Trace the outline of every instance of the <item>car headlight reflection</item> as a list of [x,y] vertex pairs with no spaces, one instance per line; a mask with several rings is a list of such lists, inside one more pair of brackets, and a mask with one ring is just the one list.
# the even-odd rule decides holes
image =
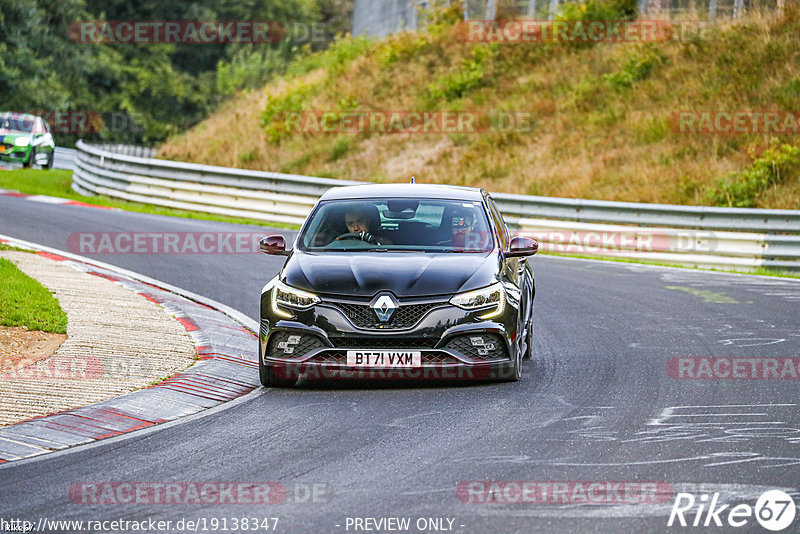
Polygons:
[[30,143],[30,139],[26,137],[17,137],[14,142],[15,146],[20,147],[24,147],[29,145]]
[[470,310],[476,310],[486,308],[490,308],[487,313],[478,317],[481,319],[489,319],[500,315],[504,310],[506,299],[505,291],[501,283],[498,282],[486,288],[463,293],[455,295],[450,299],[450,303],[463,309]]
[[277,280],[272,290],[272,296],[271,300],[273,312],[282,317],[290,318],[293,315],[282,309],[280,306],[297,309],[306,309],[320,302],[320,299],[313,293],[308,292],[291,287]]

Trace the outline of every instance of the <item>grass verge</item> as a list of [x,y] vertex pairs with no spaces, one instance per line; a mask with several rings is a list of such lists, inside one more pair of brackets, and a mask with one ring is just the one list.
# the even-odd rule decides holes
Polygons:
[[67,326],[67,316],[60,307],[58,302],[48,289],[23,273],[9,260],[0,257],[0,325],[9,326],[21,326],[33,330],[56,333],[65,334]]
[[63,170],[18,169],[0,172],[0,189],[6,189],[15,190],[25,194],[50,196],[69,199],[101,206],[116,208],[128,211],[167,216],[242,224],[292,229],[299,229],[299,226],[284,223],[260,221],[261,220],[202,213],[120,200],[99,196],[83,196],[71,189],[72,181],[72,170]]
[[17,251],[21,252],[34,253],[35,251],[27,249],[25,249],[17,247],[0,242],[0,251]]

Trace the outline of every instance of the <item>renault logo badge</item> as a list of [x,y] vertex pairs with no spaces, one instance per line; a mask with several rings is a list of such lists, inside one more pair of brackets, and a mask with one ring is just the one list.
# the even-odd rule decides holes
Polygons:
[[391,294],[383,294],[376,297],[370,305],[375,312],[379,320],[384,323],[388,322],[399,305],[397,301]]

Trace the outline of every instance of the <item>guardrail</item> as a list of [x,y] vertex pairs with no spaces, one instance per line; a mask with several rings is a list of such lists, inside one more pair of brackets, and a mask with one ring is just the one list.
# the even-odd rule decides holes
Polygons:
[[136,145],[132,145],[108,143],[104,143],[100,144],[93,144],[92,146],[98,149],[117,154],[140,157],[141,158],[152,158],[156,155],[156,150],[150,147]]
[[[682,206],[557,198],[497,193],[493,196],[514,231],[537,237],[543,251],[558,253],[609,256],[702,267],[748,270],[761,267],[800,272],[800,211]],[[366,183],[359,182],[175,162],[119,153],[128,150],[118,146],[95,147],[78,140],[73,189],[84,195],[100,195],[181,209],[274,222],[301,224],[320,195],[332,187]]]
[[75,166],[74,162],[76,157],[76,150],[74,149],[63,148],[56,146],[54,152],[54,157],[53,168],[58,169],[75,170]]
[[301,224],[321,194],[332,187],[351,185],[356,182],[184,163],[120,154],[78,141],[76,164],[72,188],[83,194],[98,194],[133,201],[181,209],[248,218],[270,222]]

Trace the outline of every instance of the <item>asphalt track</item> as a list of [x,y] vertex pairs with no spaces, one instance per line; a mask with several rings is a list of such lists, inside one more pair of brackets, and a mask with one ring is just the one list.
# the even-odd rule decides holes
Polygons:
[[[797,380],[677,380],[667,374],[667,361],[674,357],[797,357],[800,353],[800,282],[789,280],[534,256],[536,283],[534,360],[525,364],[521,383],[423,386],[327,383],[289,389],[264,389],[227,407],[188,420],[32,460],[0,466],[0,516],[4,518],[78,520],[146,519],[165,520],[247,517],[279,517],[276,532],[347,532],[347,518],[411,517],[412,533],[417,518],[452,518],[454,532],[662,532],[700,529],[666,527],[674,496],[655,504],[463,503],[455,491],[465,481],[629,481],[669,483],[673,492],[719,494],[719,504],[752,504],[767,489],[784,489],[800,504],[800,403]],[[88,255],[217,300],[256,318],[260,287],[278,271],[283,260],[256,254]],[[324,484],[329,493],[313,502],[292,496],[281,504],[262,506],[235,504],[88,505],[71,503],[68,491],[73,484],[92,481],[187,482],[218,481],[281,482],[287,485]],[[33,202],[0,196],[0,233],[65,250],[68,237],[75,232],[182,232],[243,230],[226,224]],[[763,531],[753,518],[740,531]],[[799,517],[787,531],[797,532]]]

